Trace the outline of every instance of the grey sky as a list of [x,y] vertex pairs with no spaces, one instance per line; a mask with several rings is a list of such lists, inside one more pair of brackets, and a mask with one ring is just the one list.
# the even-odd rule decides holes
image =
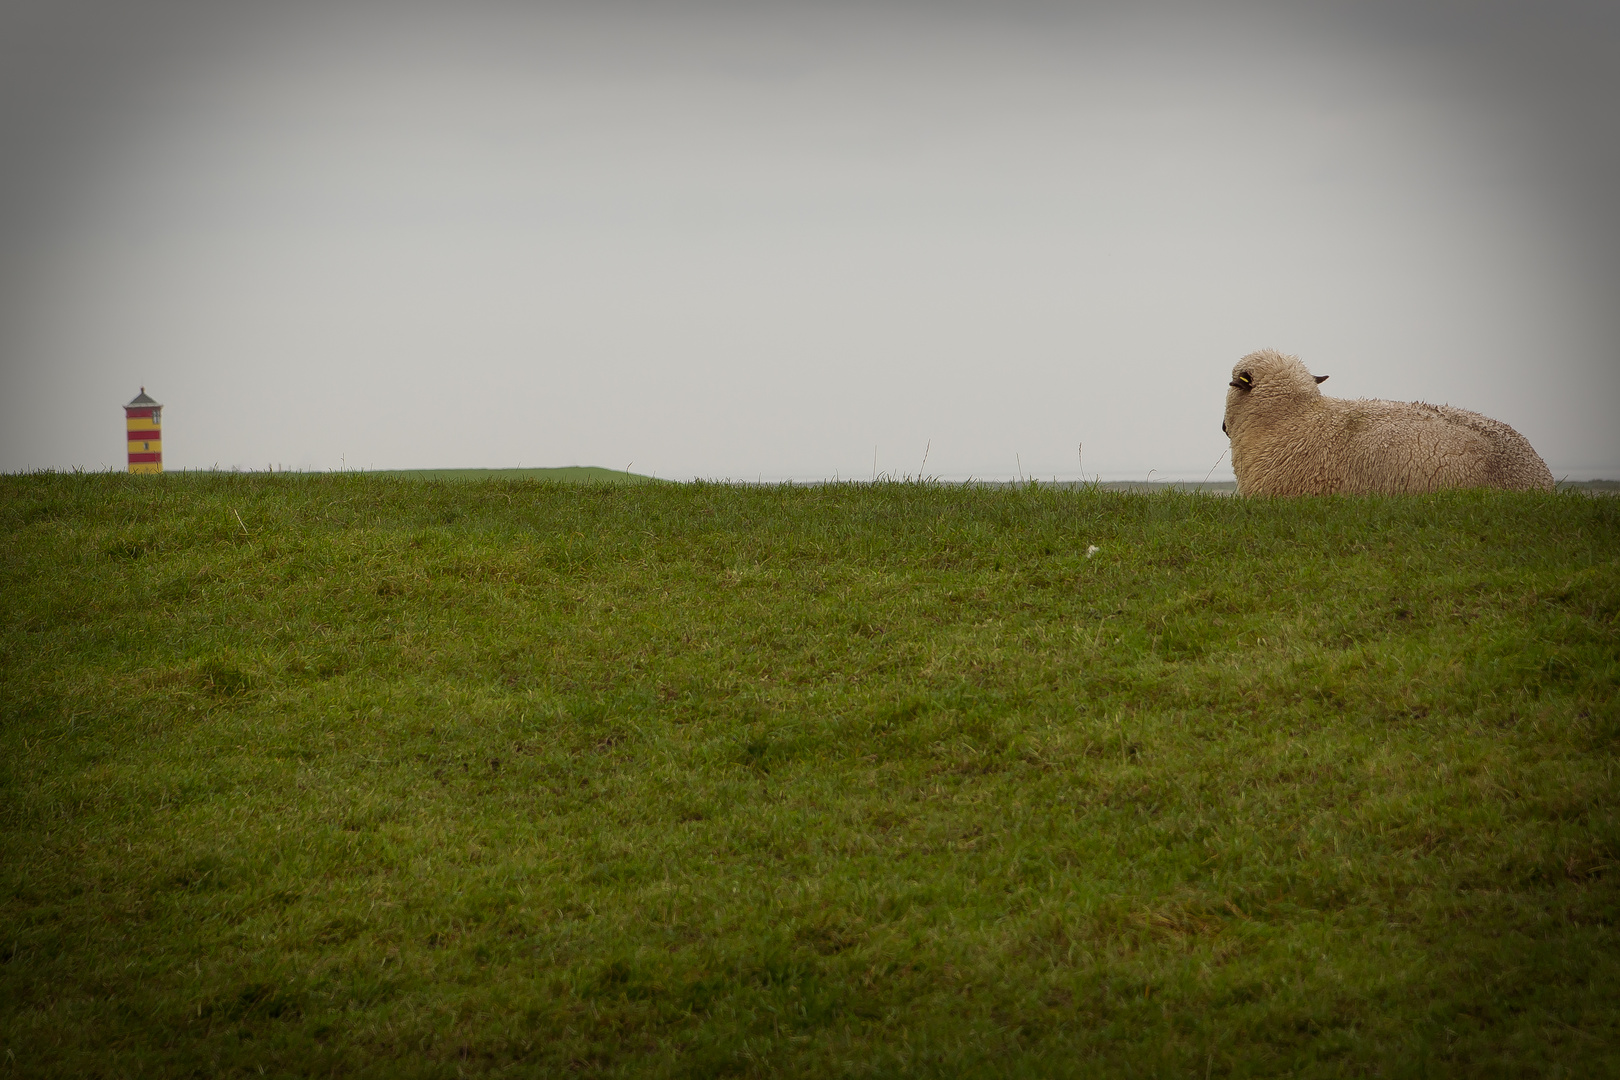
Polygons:
[[165,405],[166,467],[406,467],[600,464],[670,477],[861,478],[884,471],[945,477],[1078,476],[1119,477],[1204,476],[1226,448],[1219,426],[1229,365],[1263,345],[1299,354],[1336,394],[1444,401],[1502,418],[1527,435],[1560,477],[1620,476],[1620,213],[1620,15],[1613,4],[1078,5],[326,4],[53,3],[7,6],[0,27],[0,133],[8,161],[0,195],[0,469],[122,466],[121,405],[142,385]]

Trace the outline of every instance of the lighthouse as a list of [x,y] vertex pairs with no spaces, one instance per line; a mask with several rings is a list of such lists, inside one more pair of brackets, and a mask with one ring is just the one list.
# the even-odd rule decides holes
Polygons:
[[125,406],[128,447],[128,472],[133,473],[162,473],[160,405],[146,394],[142,386],[138,395]]

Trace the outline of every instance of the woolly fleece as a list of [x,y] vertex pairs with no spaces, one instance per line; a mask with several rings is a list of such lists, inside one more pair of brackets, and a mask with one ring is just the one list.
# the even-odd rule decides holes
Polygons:
[[1555,484],[1549,469],[1525,438],[1508,425],[1467,410],[1424,403],[1325,397],[1316,379],[1298,358],[1267,349],[1247,355],[1234,366],[1222,428],[1229,436],[1239,495],[1285,496],[1338,493],[1418,493],[1450,488],[1497,488],[1517,490],[1552,490]]

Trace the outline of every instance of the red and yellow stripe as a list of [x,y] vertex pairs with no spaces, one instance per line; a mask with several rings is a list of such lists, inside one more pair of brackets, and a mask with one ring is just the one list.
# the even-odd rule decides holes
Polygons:
[[128,472],[133,473],[162,473],[161,432],[160,416],[154,415],[154,408],[126,408],[128,459]]

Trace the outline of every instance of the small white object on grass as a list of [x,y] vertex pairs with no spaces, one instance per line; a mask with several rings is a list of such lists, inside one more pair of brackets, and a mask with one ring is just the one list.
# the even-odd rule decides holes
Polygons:
[[1091,558],[1101,550],[1097,545],[1090,545],[1087,549],[1085,556],[1087,559]]

